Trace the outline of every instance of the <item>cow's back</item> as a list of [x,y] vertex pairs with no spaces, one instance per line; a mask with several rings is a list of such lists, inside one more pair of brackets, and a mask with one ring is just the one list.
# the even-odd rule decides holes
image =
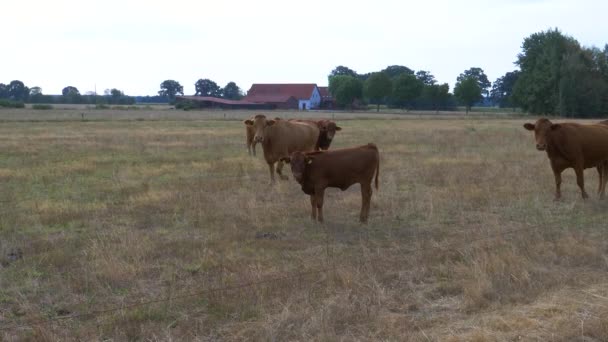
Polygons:
[[319,131],[318,127],[306,123],[294,122],[283,120],[277,120],[274,125],[268,128],[268,139],[264,139],[264,153],[269,155],[272,160],[287,156],[291,153],[297,151],[313,151],[317,142]]
[[353,148],[331,150],[315,154],[311,165],[309,177],[312,182],[327,182],[327,186],[345,189],[351,185],[363,181],[371,180],[377,169],[379,162],[379,153],[377,147],[373,144],[370,144]]
[[591,167],[604,160],[608,155],[608,126],[601,124],[584,125],[573,123],[562,123],[559,128],[551,132],[551,144],[555,146],[556,150],[566,159],[573,162],[578,158],[582,156],[584,160],[585,167]]

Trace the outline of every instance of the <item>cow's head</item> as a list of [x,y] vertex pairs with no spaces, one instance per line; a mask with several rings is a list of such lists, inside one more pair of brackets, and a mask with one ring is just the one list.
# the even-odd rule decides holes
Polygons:
[[253,127],[255,132],[254,141],[260,143],[264,141],[265,129],[275,124],[275,120],[270,119],[266,119],[265,115],[257,114],[253,119],[249,119],[244,121],[245,124]]
[[548,136],[550,132],[560,128],[561,126],[558,124],[554,124],[549,120],[545,118],[540,118],[542,119],[537,120],[535,124],[528,123],[524,124],[524,128],[531,131],[534,131],[535,135],[536,147],[539,151],[543,151],[547,149],[548,141]]
[[320,131],[320,134],[325,134],[326,138],[331,141],[334,137],[337,131],[339,131],[343,129],[335,124],[337,123],[329,120],[322,120],[318,122],[318,126]]
[[300,184],[303,180],[306,166],[313,163],[313,157],[303,152],[297,151],[294,152],[288,157],[281,158],[281,161],[285,162],[290,164],[293,176]]

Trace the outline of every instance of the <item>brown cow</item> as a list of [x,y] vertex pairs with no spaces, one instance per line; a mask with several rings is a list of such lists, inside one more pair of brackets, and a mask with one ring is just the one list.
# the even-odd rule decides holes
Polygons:
[[[572,167],[576,171],[577,183],[581,190],[582,198],[589,198],[584,188],[584,177],[583,172],[585,168],[598,167],[608,160],[608,127],[600,124],[583,125],[575,123],[567,123],[555,124],[545,118],[541,118],[534,124],[528,123],[524,124],[524,128],[535,132],[536,148],[541,151],[546,151],[554,174],[556,186],[555,200],[561,198],[561,173],[566,169]],[[600,198],[604,198],[602,190],[605,186],[605,179],[602,175],[603,171],[598,169],[601,179],[599,188]]]
[[379,162],[379,153],[375,144],[371,144],[350,148],[332,150],[328,151],[305,152],[295,152],[283,160],[290,163],[294,177],[302,187],[303,192],[309,195],[312,209],[311,216],[313,220],[317,218],[319,222],[323,222],[323,210],[324,191],[328,187],[335,187],[344,191],[354,184],[359,183],[361,187],[362,199],[362,206],[360,216],[360,221],[366,223],[368,219],[372,192],[372,181],[375,172],[375,186],[378,190]]
[[312,124],[316,125],[319,129],[320,133],[315,149],[317,151],[324,150],[328,150],[332,141],[335,136],[336,132],[342,130],[342,128],[336,125],[336,123],[330,120],[325,119],[319,120],[290,119],[289,121],[303,122]]
[[[342,130],[342,127],[337,126],[335,122],[327,119],[318,120],[300,119],[290,119],[287,121],[297,122],[301,122],[315,125],[319,128],[320,132],[319,137],[317,143],[315,147],[315,151],[328,150],[332,141],[335,136],[336,132]],[[283,120],[280,118],[276,117],[275,120]]]
[[[599,176],[598,189],[598,194],[600,195],[600,199],[605,197],[605,192],[606,184],[608,180],[608,161],[605,161],[605,162],[601,164],[596,167]],[[604,125],[608,126],[608,120],[605,120],[598,122],[598,124]]]
[[247,125],[245,125],[246,129],[246,143],[249,155],[252,156],[250,155],[256,156],[256,149],[255,151],[256,142],[254,139],[255,134],[255,130],[253,126]]
[[275,172],[274,164],[277,163],[276,167],[276,171],[280,178],[285,180],[289,178],[282,174],[283,163],[280,159],[284,157],[288,157],[292,152],[299,151],[313,151],[319,135],[319,129],[315,126],[303,123],[291,122],[284,120],[276,120],[268,119],[263,115],[256,115],[253,120],[249,119],[244,121],[245,124],[253,127],[255,132],[254,141],[258,142],[262,144],[265,159],[268,164],[270,173],[271,183],[275,182],[274,170]]

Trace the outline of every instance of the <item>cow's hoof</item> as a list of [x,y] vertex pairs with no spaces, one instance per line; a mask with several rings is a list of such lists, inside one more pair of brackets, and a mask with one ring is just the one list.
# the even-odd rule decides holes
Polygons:
[[280,178],[283,180],[287,180],[290,178],[288,176],[280,175]]

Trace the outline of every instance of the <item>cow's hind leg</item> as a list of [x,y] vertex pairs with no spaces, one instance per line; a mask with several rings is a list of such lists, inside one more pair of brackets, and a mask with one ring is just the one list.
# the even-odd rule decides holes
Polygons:
[[576,177],[577,179],[577,183],[581,191],[581,194],[583,199],[587,199],[589,197],[585,190],[584,185],[584,172],[583,174],[584,169],[581,165],[577,165],[575,168]]
[[602,180],[600,194],[600,199],[603,199],[605,196],[606,185],[608,181],[608,162],[604,162],[601,167],[602,171]]
[[253,153],[253,156],[256,156],[256,143],[254,140],[251,144],[251,149]]
[[602,198],[601,192],[602,194],[603,178],[603,163],[596,167],[596,169],[598,173],[599,178],[598,185],[598,189],[597,193],[601,196],[599,197]]
[[278,161],[276,169],[276,171],[279,176],[282,180],[288,180],[288,177],[284,175],[283,175],[282,171],[284,163],[282,161]]
[[320,188],[315,188],[314,199],[317,209],[317,218],[319,222],[323,222],[324,220],[323,215],[323,211],[322,206],[323,208],[324,192],[324,188],[318,187]]
[[373,191],[371,185],[371,180],[370,183],[365,182],[363,183],[359,183],[361,184],[362,206],[360,216],[360,222],[363,223],[367,223],[370,207],[371,202],[371,198]]

